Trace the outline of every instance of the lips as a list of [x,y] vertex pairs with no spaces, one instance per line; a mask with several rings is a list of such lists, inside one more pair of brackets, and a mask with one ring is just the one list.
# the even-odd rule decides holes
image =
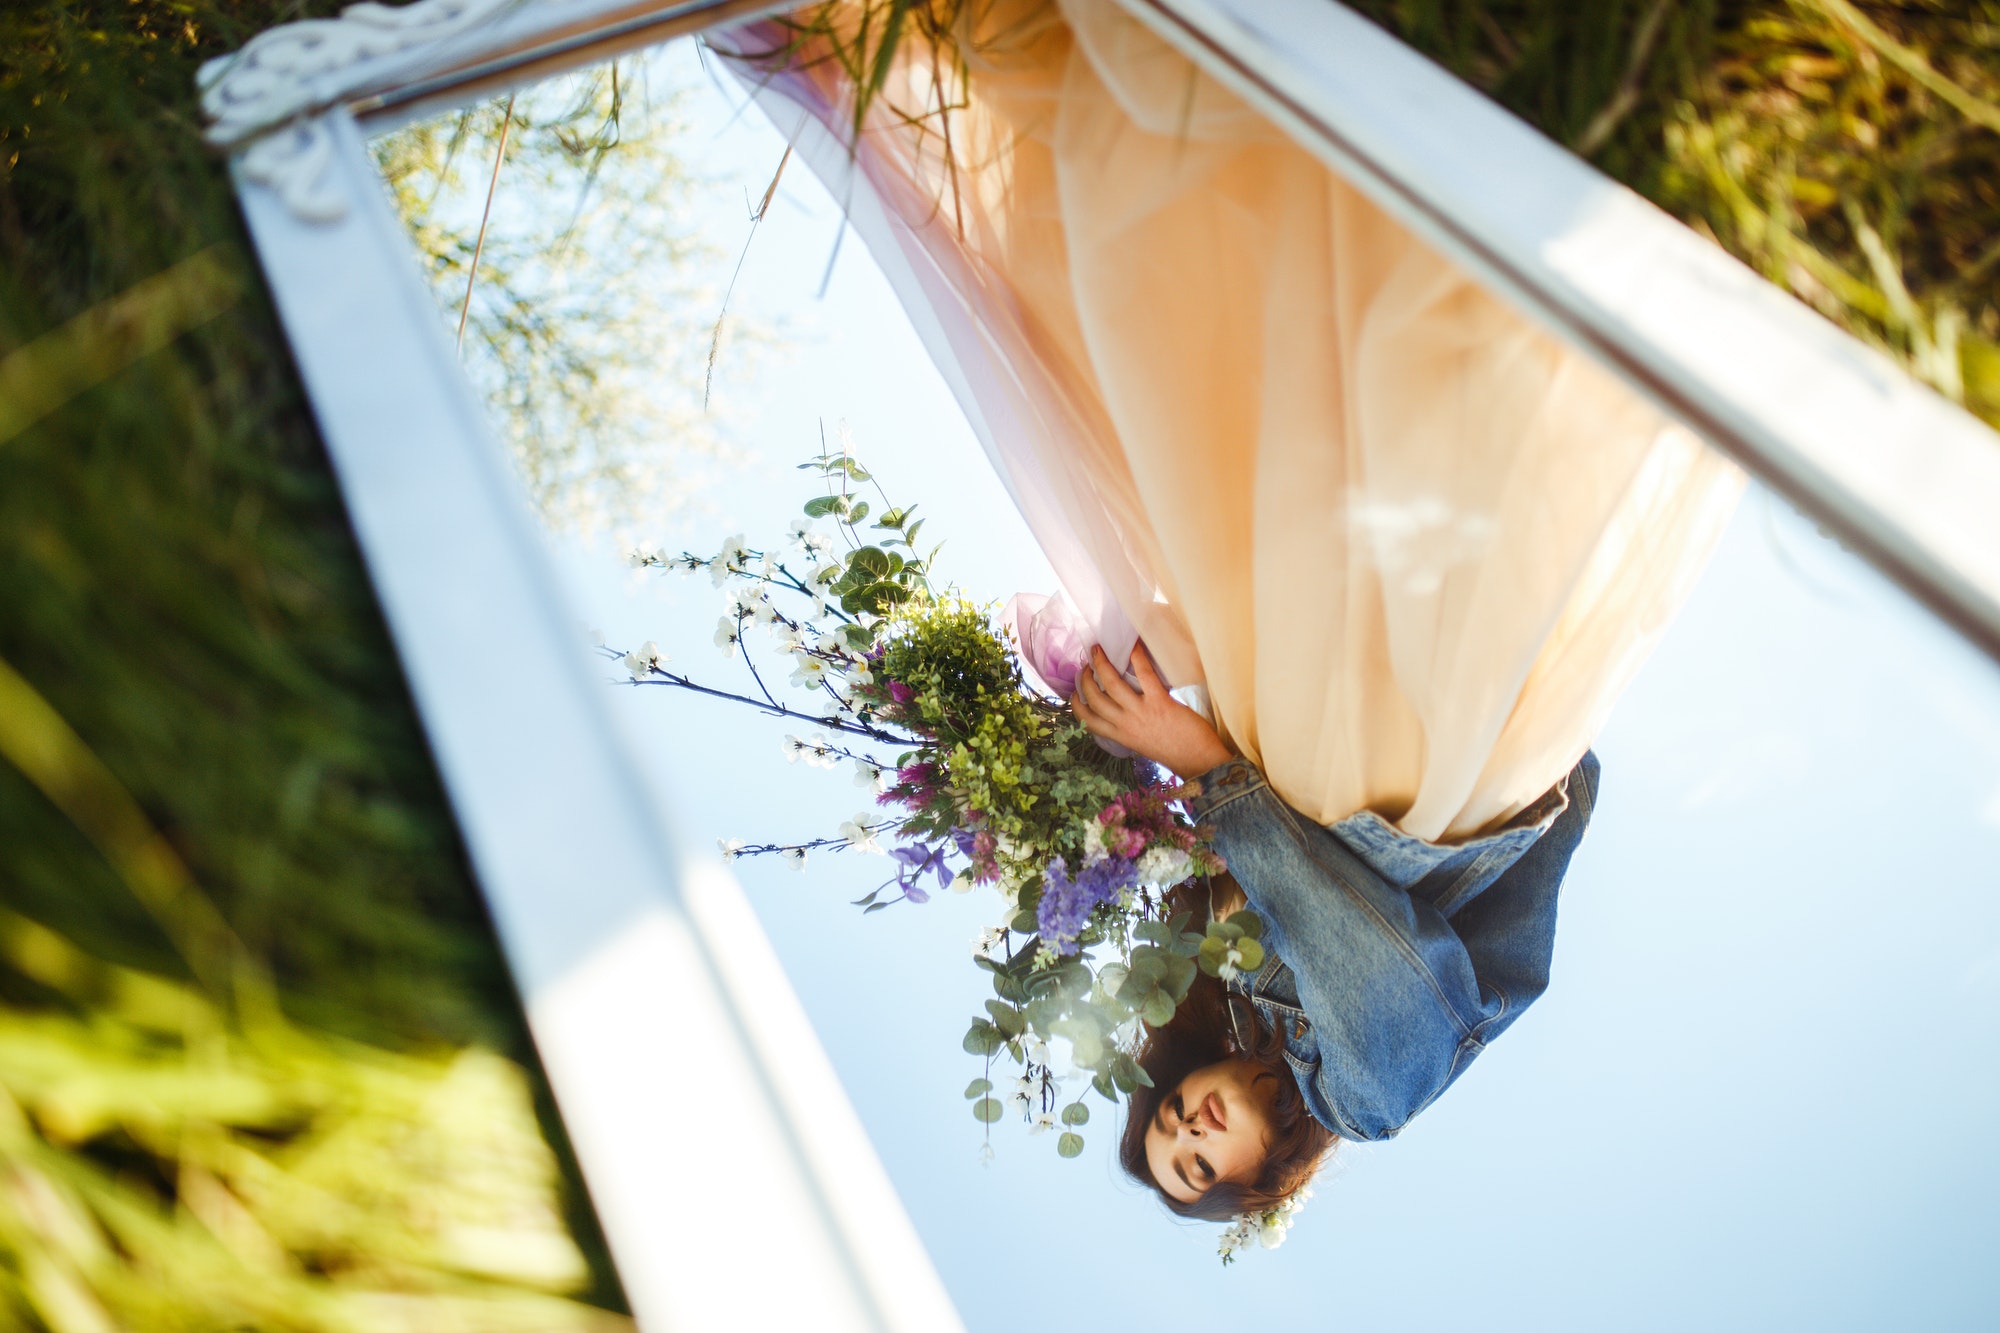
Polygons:
[[1211,1131],[1218,1132],[1226,1132],[1227,1126],[1220,1097],[1212,1092],[1204,1099],[1197,1114],[1205,1120]]

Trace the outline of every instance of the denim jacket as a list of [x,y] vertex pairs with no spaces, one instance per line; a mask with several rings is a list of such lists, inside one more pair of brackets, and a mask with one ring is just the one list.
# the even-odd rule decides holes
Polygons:
[[1392,1137],[1442,1093],[1548,986],[1560,885],[1596,800],[1599,765],[1588,753],[1563,781],[1499,832],[1446,846],[1404,834],[1367,810],[1327,827],[1313,823],[1278,799],[1254,764],[1236,759],[1205,773],[1192,811],[1216,830],[1217,847],[1265,925],[1265,966],[1230,982],[1285,1039],[1285,1054],[1314,1118],[1343,1139],[1376,1140]]

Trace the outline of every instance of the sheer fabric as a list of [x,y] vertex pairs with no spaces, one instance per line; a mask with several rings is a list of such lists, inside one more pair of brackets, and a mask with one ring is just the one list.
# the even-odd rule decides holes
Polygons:
[[[1175,684],[1206,684],[1219,726],[1290,805],[1326,823],[1369,808],[1420,839],[1457,840],[1513,817],[1573,767],[1699,573],[1741,490],[1735,469],[1582,357],[1501,304],[1107,0],[991,4],[961,32],[966,102],[946,121],[903,114],[959,92],[947,64],[906,52],[857,145],[851,144],[852,90],[833,61],[730,64],[835,193],[890,278],[1058,575],[1078,623],[1117,657],[1140,634]],[[782,44],[766,25],[733,35],[743,53]]]

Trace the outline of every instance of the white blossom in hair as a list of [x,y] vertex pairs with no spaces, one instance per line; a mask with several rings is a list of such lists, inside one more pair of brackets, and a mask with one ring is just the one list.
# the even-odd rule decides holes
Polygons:
[[1310,1186],[1302,1187],[1270,1209],[1240,1213],[1219,1237],[1218,1252],[1225,1266],[1234,1262],[1237,1252],[1247,1248],[1254,1242],[1266,1249],[1276,1249],[1283,1243],[1298,1214],[1312,1195]]

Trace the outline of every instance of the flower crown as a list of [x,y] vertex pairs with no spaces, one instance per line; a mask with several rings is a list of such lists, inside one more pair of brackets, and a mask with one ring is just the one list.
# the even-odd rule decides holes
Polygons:
[[1289,1230],[1313,1192],[1310,1186],[1301,1186],[1297,1191],[1269,1209],[1240,1213],[1219,1237],[1218,1252],[1225,1267],[1234,1261],[1238,1251],[1247,1249],[1254,1240],[1264,1249],[1275,1249],[1283,1243]]

